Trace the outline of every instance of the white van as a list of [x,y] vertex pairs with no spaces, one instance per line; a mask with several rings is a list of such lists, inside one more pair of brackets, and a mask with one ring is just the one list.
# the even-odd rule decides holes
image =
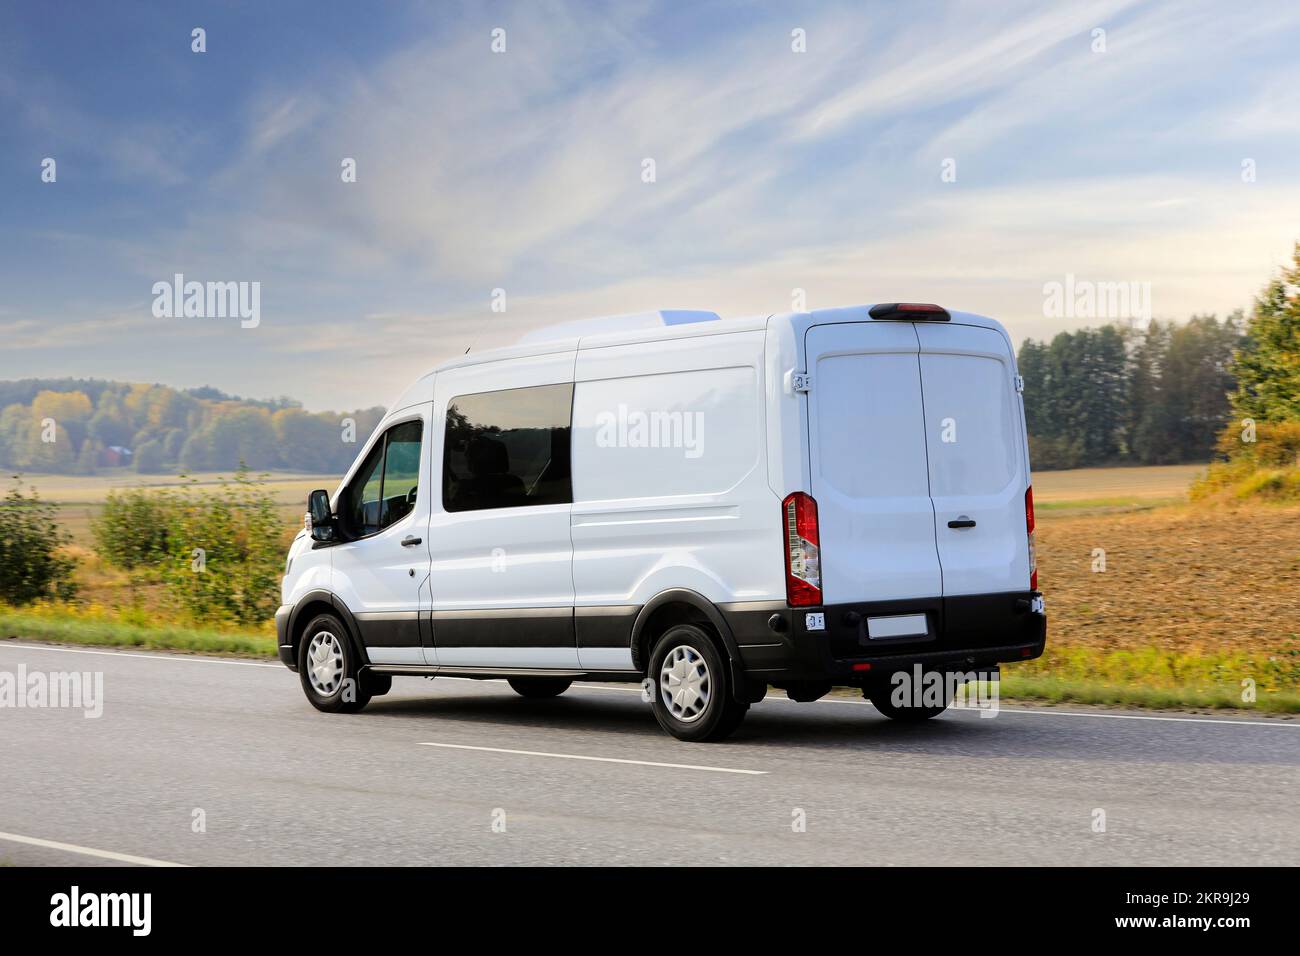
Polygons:
[[524,697],[554,697],[576,680],[642,682],[662,728],[684,740],[721,740],[772,685],[798,701],[815,700],[837,685],[859,688],[885,715],[919,720],[944,710],[952,695],[911,706],[890,693],[894,674],[986,670],[1042,654],[1047,626],[1035,572],[1033,507],[1020,381],[1008,335],[996,321],[931,305],[896,303],[722,321],[713,313],[668,311],[570,323],[527,336],[519,345],[448,361],[414,383],[391,408],[332,497],[313,491],[306,526],[291,547],[277,623],[280,658],[298,673],[310,703],[325,711],[357,711],[400,675],[504,678]]

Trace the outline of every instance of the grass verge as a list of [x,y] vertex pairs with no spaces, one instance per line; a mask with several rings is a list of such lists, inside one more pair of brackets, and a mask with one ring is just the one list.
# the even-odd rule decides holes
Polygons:
[[1133,708],[1184,710],[1231,709],[1240,712],[1259,712],[1275,714],[1300,714],[1300,694],[1286,691],[1260,691],[1254,704],[1243,703],[1240,689],[1228,687],[1178,686],[1147,686],[1045,676],[1019,676],[1005,671],[1001,678],[999,696],[1001,700],[1059,703],[1074,703]]
[[178,626],[144,626],[100,617],[62,616],[36,610],[22,610],[0,607],[0,637],[77,644],[170,650],[267,658],[276,657],[276,639],[266,634],[197,629]]

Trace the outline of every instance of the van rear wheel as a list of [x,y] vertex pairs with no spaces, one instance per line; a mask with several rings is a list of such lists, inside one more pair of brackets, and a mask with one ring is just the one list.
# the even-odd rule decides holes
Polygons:
[[508,682],[512,689],[525,698],[536,699],[553,698],[565,692],[572,685],[572,680],[565,678],[513,678],[508,678]]
[[654,685],[652,708],[658,723],[672,736],[685,741],[719,741],[731,735],[743,721],[750,704],[735,700],[726,662],[708,633],[696,625],[682,624],[670,628],[656,643],[650,657],[649,676]]
[[924,691],[924,682],[919,696],[913,693],[909,674],[909,681],[896,688],[889,676],[878,678],[863,688],[863,696],[869,699],[879,712],[892,720],[907,723],[918,723],[932,718],[944,712],[952,702],[954,688],[948,680],[941,680],[941,701],[928,700],[929,696]]

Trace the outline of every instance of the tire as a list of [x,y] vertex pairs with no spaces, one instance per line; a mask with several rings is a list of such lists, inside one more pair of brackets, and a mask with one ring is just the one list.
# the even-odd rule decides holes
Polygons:
[[863,695],[868,698],[880,713],[892,720],[907,723],[918,723],[932,718],[944,712],[952,702],[954,688],[947,679],[942,682],[942,704],[916,704],[907,699],[909,695],[905,693],[903,703],[896,703],[893,699],[895,688],[888,676],[876,680],[863,689]]
[[372,698],[372,679],[359,679],[359,660],[342,622],[334,615],[326,613],[313,617],[304,630],[299,645],[299,676],[305,694],[311,704],[319,710],[331,713],[352,713],[362,710]]
[[512,677],[507,680],[512,689],[523,697],[531,699],[542,699],[555,697],[565,692],[572,684],[572,680],[567,678],[527,677]]
[[651,653],[648,675],[653,684],[652,709],[661,727],[678,740],[698,742],[717,742],[729,736],[738,728],[750,706],[735,699],[728,664],[710,635],[698,625],[680,624],[672,627],[657,640]]

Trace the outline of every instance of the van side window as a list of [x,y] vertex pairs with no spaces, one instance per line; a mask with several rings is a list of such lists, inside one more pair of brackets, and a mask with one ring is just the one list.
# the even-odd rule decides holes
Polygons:
[[351,536],[360,537],[376,533],[410,513],[416,502],[422,429],[421,421],[410,421],[393,426],[375,444],[344,493],[341,512]]
[[443,471],[443,505],[447,512],[572,503],[570,440],[573,384],[561,384],[464,395],[453,398],[447,408]]

